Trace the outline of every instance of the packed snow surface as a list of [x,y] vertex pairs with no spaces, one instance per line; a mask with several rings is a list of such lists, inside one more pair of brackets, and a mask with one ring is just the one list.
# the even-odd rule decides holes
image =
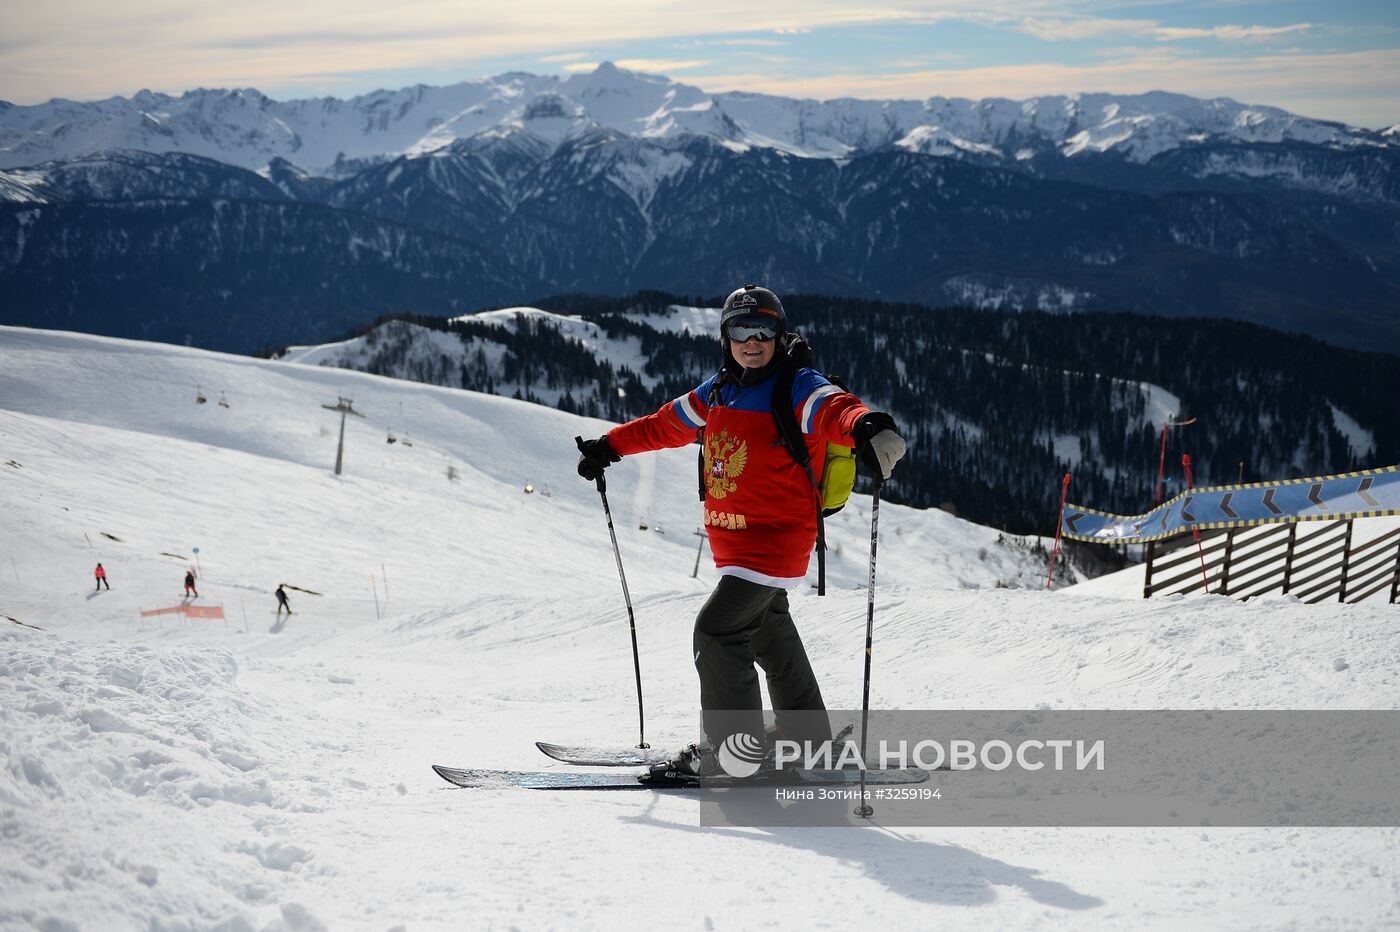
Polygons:
[[[733,928],[1375,928],[1400,923],[1400,833],[1390,829],[898,829],[703,829],[694,796],[448,788],[428,764],[551,770],[534,740],[632,745],[637,726],[625,609],[597,490],[575,476],[572,438],[607,426],[525,403],[333,369],[71,334],[0,327],[0,838],[0,929],[192,929]],[[883,504],[872,703],[903,708],[1394,708],[1400,677],[1396,608],[1194,597],[1148,601],[1040,590],[1042,564],[994,532],[949,516]],[[705,560],[694,580],[697,515],[691,449],[628,459],[609,471],[609,494],[637,619],[650,742],[666,748],[694,738],[696,686],[689,653],[691,620],[715,580]],[[859,706],[870,500],[858,496],[832,525],[831,595],[795,592],[794,611],[830,706]],[[139,617],[139,610],[177,605],[186,567],[198,569],[199,605],[224,607],[226,621]],[[344,475],[332,475],[342,396],[366,416],[346,418]],[[287,582],[295,615],[278,620],[271,590]],[[412,447],[384,442],[390,425],[412,432]],[[107,567],[111,591],[93,592],[97,562]]]

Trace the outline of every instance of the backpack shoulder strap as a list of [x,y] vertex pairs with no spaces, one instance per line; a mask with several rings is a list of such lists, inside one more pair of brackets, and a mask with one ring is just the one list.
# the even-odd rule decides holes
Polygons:
[[[696,430],[696,442],[699,447],[697,455],[698,495],[702,503],[706,497],[706,484],[704,438],[706,426],[703,425]],[[727,378],[727,371],[721,367],[714,377],[705,402],[707,410],[713,409],[720,398],[723,386]]]
[[779,438],[784,447],[795,462],[807,469],[810,475],[810,455],[793,410],[792,390],[797,372],[801,369],[815,367],[815,355],[810,346],[799,334],[791,333],[784,336],[784,362],[778,373],[772,394],[770,406]]
[[780,440],[791,457],[805,472],[812,486],[816,510],[817,525],[818,595],[825,596],[825,548],[824,519],[819,482],[812,467],[810,454],[793,409],[792,389],[796,374],[801,368],[814,368],[815,355],[805,340],[795,333],[787,337],[785,363],[780,370],[772,392],[771,411]]
[[795,462],[809,470],[811,464],[810,455],[793,410],[792,390],[797,368],[793,366],[786,366],[778,373],[771,397],[771,411],[780,441],[785,449]]
[[716,373],[711,383],[711,388],[707,395],[706,402],[707,409],[713,407],[720,399],[723,387],[730,378],[728,371],[722,366]]

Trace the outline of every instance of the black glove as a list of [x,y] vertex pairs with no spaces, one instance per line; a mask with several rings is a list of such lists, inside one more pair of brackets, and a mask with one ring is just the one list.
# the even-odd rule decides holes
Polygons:
[[601,476],[608,465],[620,461],[621,456],[612,449],[605,435],[596,439],[589,440],[575,439],[580,453],[576,471],[584,479],[595,481]]
[[906,451],[906,446],[892,417],[888,413],[872,411],[860,416],[851,432],[858,456],[869,469],[883,480],[889,478],[894,466]]

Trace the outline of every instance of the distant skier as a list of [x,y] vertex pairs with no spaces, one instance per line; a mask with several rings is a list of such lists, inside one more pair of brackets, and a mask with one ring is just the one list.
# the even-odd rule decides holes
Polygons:
[[199,597],[195,583],[195,577],[192,571],[187,570],[184,580],[185,594],[186,597]]
[[285,609],[288,615],[292,614],[287,596],[282,585],[280,583],[275,593],[279,603],[277,611],[277,615],[280,617],[281,612]]
[[822,694],[789,610],[787,589],[803,583],[817,534],[818,490],[781,441],[771,404],[780,376],[791,375],[790,401],[816,477],[823,473],[828,442],[849,448],[885,479],[906,448],[890,415],[872,410],[813,370],[810,348],[788,329],[783,306],[773,291],[747,284],[726,298],[721,318],[722,368],[715,376],[651,414],[614,428],[602,437],[581,442],[577,470],[584,479],[595,480],[622,455],[688,445],[699,440],[703,449],[705,493],[704,523],[721,580],[696,617],[693,641],[706,743],[692,745],[659,769],[704,775],[718,769],[716,750],[733,730],[716,712],[743,711],[749,720],[742,730],[763,737],[762,696],[755,663],[764,670],[780,729],[792,740],[820,743],[832,738],[824,716],[785,716],[783,712],[826,711]]
[[94,573],[96,581],[96,591],[100,591],[104,586],[109,590],[111,589],[106,577],[106,572],[100,561],[96,566]]

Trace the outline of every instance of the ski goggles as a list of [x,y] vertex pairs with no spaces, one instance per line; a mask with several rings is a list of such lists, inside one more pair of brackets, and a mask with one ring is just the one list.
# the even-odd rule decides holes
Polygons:
[[727,337],[736,342],[745,342],[751,338],[756,338],[763,343],[775,339],[779,325],[777,320],[765,315],[748,314],[731,319],[725,326]]

